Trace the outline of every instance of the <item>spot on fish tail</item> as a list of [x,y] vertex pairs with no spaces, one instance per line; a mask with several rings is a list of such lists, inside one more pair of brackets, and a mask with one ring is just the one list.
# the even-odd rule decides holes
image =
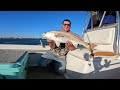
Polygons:
[[55,37],[65,37],[59,33],[57,33],[59,34],[55,33]]

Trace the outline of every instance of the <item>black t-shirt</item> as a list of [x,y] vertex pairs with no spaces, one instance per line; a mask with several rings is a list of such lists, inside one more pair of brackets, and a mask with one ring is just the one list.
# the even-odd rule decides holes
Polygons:
[[60,46],[58,46],[62,49],[65,48],[65,43],[60,43]]
[[59,47],[57,47],[56,43],[55,45],[55,49],[58,48],[62,49],[65,48],[65,43],[60,43]]

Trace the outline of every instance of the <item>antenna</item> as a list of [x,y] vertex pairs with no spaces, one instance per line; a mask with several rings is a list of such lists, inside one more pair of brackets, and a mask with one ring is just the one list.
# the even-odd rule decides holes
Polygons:
[[120,12],[118,10],[117,12],[117,16],[118,28],[117,37],[118,47],[118,51],[117,51],[119,55],[119,41],[120,37],[119,39],[120,34],[119,29],[120,31]]
[[99,27],[101,26],[106,13],[106,11],[104,11],[104,13],[100,22]]
[[88,11],[86,11],[86,15],[85,20],[83,26],[82,33],[82,37],[83,37],[86,24],[86,23],[88,16]]

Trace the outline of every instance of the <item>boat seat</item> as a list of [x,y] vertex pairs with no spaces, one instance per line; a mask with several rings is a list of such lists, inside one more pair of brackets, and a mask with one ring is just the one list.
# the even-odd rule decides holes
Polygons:
[[95,50],[106,52],[117,52],[116,36],[117,29],[117,27],[116,29],[117,23],[113,24],[110,24],[106,26],[100,27],[90,30],[87,31],[84,36],[84,42],[91,43],[93,43],[97,45],[94,49],[93,51],[97,51]]
[[94,56],[114,56],[118,54],[114,52],[96,52],[92,54],[94,54]]
[[106,56],[106,57],[119,55],[117,53],[113,52],[94,52],[96,53],[91,54],[93,53],[90,54],[89,58],[90,60],[93,56],[94,59],[94,57],[98,57],[102,56],[102,57]]
[[[67,56],[71,56],[75,58],[79,58],[79,59],[86,60],[86,61],[89,61],[91,57],[92,58],[94,56],[94,57],[111,57],[111,56],[116,56],[118,54],[114,52],[97,51],[93,52],[93,54],[91,54],[91,52],[87,49],[86,48],[83,48],[83,49],[76,49],[76,50],[70,51],[68,53]],[[92,56],[92,55],[94,55]]]

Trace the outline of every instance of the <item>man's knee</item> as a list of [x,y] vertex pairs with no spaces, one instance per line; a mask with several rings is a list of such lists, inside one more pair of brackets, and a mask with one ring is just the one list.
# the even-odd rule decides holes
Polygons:
[[59,62],[55,62],[54,69],[57,74],[64,74],[65,70],[65,65],[63,65]]
[[40,61],[39,62],[39,66],[44,67],[46,67],[51,61],[52,63],[52,60],[41,57]]

